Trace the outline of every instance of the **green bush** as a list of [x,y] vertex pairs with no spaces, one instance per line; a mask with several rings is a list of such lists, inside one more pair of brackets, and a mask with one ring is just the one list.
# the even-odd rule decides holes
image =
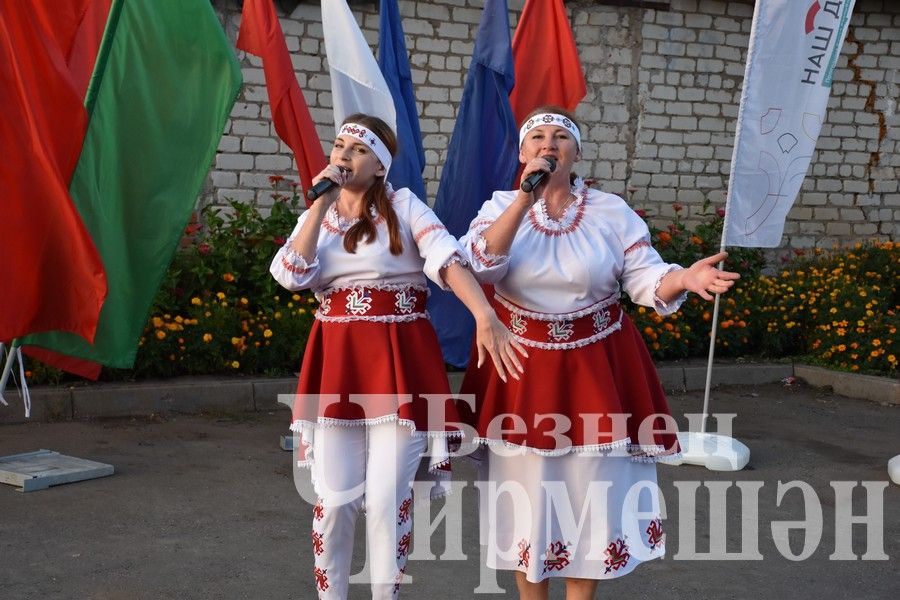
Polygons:
[[[159,292],[140,342],[134,369],[124,371],[105,369],[102,379],[125,379],[210,374],[282,375],[297,372],[317,304],[309,293],[293,294],[280,288],[268,272],[269,263],[295,224],[300,207],[297,185],[274,175],[275,203],[266,215],[255,205],[229,201],[227,208],[205,208],[190,225]],[[743,278],[721,300],[716,354],[722,356],[796,357],[833,368],[895,376],[898,363],[893,345],[900,306],[897,287],[898,245],[889,242],[824,253],[817,250],[807,257],[801,250],[773,276],[761,275],[765,261],[760,249],[731,249],[725,268],[740,272]],[[678,313],[666,317],[622,299],[656,360],[707,356],[713,304],[692,294]],[[652,242],[666,261],[687,265],[718,251],[724,213],[705,206],[702,222],[689,231],[681,218],[682,207],[675,205],[675,218],[662,229],[651,227]],[[28,377],[32,383],[57,383],[61,373],[34,362]]]

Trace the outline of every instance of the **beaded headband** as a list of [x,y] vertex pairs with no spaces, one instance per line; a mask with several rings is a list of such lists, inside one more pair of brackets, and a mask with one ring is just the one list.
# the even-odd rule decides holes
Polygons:
[[373,132],[365,126],[355,123],[347,123],[341,126],[338,135],[347,135],[361,142],[370,148],[374,153],[381,163],[385,170],[385,178],[391,166],[392,161],[392,157],[390,152],[381,139]]
[[561,127],[569,131],[574,137],[579,148],[581,145],[580,131],[573,121],[563,115],[555,113],[541,113],[533,116],[526,121],[522,126],[519,132],[519,146],[521,147],[527,133],[534,128],[545,125],[553,125]]

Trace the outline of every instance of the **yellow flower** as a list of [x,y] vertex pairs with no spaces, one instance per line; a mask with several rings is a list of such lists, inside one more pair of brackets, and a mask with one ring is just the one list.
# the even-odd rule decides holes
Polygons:
[[193,297],[191,300],[191,304],[195,306],[198,306],[202,304],[202,300],[198,297]]
[[218,292],[216,295],[219,300],[223,300],[226,296],[223,292]]
[[301,298],[299,294],[293,294],[292,296],[292,300],[295,301],[299,301]]
[[240,367],[240,363],[239,362],[235,360],[236,361],[232,361],[230,365],[233,369],[237,369]]
[[297,314],[304,314],[308,311],[304,308],[300,308],[297,310]]
[[205,333],[202,338],[205,343],[209,343],[213,338],[212,334],[209,333]]
[[242,297],[239,302],[243,305],[247,305],[249,302],[247,298]]
[[161,340],[165,339],[166,335],[165,331],[161,330],[157,330],[159,331],[156,331],[156,337],[160,340]]
[[265,338],[269,338],[272,337],[273,333],[271,329],[265,329],[263,333],[263,334]]

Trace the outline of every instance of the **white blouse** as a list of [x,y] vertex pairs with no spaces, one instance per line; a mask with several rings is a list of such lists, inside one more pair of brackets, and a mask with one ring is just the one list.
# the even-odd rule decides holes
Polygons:
[[681,266],[664,262],[650,243],[650,232],[643,220],[618,196],[587,188],[579,179],[571,189],[576,198],[558,222],[548,217],[543,199],[537,200],[522,220],[507,256],[489,255],[482,234],[514,200],[516,191],[498,191],[484,204],[461,242],[472,269],[479,281],[493,284],[500,295],[527,310],[554,314],[580,311],[624,290],[636,304],[653,307],[661,316],[675,312],[686,298],[686,293],[668,304],[661,301],[656,295],[662,276]]
[[291,249],[291,244],[311,212],[306,211],[299,216],[297,224],[290,236],[271,263],[270,272],[281,285],[291,291],[311,289],[321,301],[325,292],[333,289],[357,287],[361,285],[384,288],[409,285],[422,289],[426,286],[426,276],[442,288],[447,289],[439,273],[441,269],[463,256],[462,249],[429,207],[419,199],[407,187],[396,191],[388,190],[392,205],[397,215],[403,250],[399,257],[390,253],[387,223],[381,215],[375,215],[377,237],[371,244],[361,239],[354,254],[348,253],[343,246],[343,235],[358,219],[348,220],[340,218],[335,203],[327,211],[320,228],[315,259],[309,264]]

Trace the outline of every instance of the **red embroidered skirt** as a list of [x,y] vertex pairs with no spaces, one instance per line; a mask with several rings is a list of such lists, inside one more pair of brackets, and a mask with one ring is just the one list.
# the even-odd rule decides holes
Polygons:
[[[523,446],[544,455],[562,455],[574,451],[625,449],[632,455],[648,459],[680,452],[667,401],[648,351],[639,333],[627,315],[622,314],[618,325],[609,325],[605,313],[599,313],[604,319],[603,326],[613,329],[599,339],[574,348],[556,349],[527,346],[529,358],[520,357],[526,370],[519,381],[511,378],[504,385],[488,360],[479,370],[474,350],[460,393],[474,395],[475,411],[461,401],[458,406],[464,422],[475,428],[478,443]],[[508,314],[498,307],[498,316],[510,326]],[[534,320],[528,326],[549,323]],[[594,318],[590,315],[577,320]]]
[[[460,422],[451,397],[443,360],[434,329],[426,318],[419,318],[411,321],[391,322],[364,321],[334,322],[315,321],[306,346],[293,413],[293,421],[324,422],[335,425],[370,424],[394,420],[412,427],[418,432],[440,434],[456,430],[445,424]],[[431,417],[429,413],[429,401],[423,395],[442,396],[431,401]]]

